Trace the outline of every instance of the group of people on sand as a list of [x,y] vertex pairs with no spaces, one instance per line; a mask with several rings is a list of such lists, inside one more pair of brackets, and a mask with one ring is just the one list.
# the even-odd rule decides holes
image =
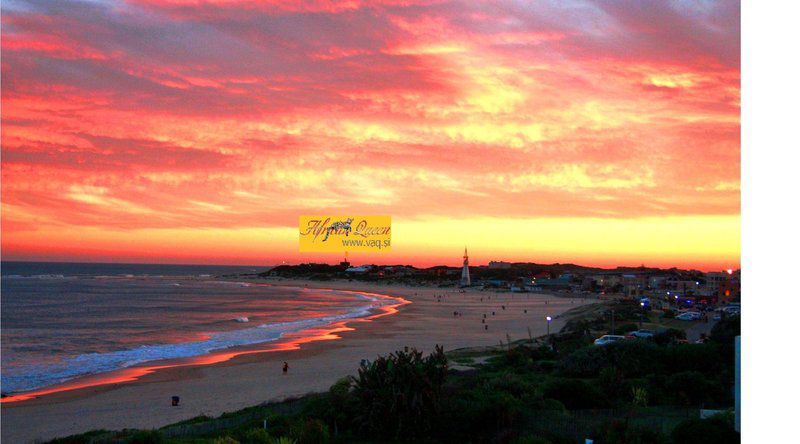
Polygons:
[[[484,325],[484,330],[488,331],[487,314],[484,312],[480,323]],[[440,294],[434,293],[433,296],[437,302],[441,302],[441,298],[447,294]],[[453,313],[453,317],[463,317],[463,312],[456,310]],[[500,309],[504,311],[507,309],[506,304],[501,304]],[[523,313],[526,314],[528,313],[528,309],[523,309]],[[492,316],[496,316],[496,311],[492,311],[491,314]],[[549,301],[545,300],[545,305],[549,305]],[[485,298],[481,297],[480,299],[482,303]],[[491,296],[488,296],[488,299],[491,299]]]

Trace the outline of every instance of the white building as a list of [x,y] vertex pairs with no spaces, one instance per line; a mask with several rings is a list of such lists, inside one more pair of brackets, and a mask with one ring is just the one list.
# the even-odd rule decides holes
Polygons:
[[469,267],[468,256],[466,246],[465,248],[463,260],[462,276],[461,274],[460,286],[465,287],[470,286],[471,282],[469,272]]
[[706,286],[710,295],[717,295],[720,291],[720,289],[727,286],[730,279],[731,279],[731,275],[726,272],[710,272],[705,274],[706,280]]

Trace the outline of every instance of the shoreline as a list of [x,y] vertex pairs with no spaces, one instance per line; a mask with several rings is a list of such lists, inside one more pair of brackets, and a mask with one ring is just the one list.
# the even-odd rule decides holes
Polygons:
[[[275,340],[211,351],[205,354],[181,358],[154,360],[131,366],[100,373],[84,375],[61,382],[26,391],[4,394],[0,401],[2,405],[30,401],[41,400],[43,397],[69,399],[70,392],[93,391],[103,391],[104,388],[109,389],[118,384],[133,383],[147,378],[159,380],[157,373],[162,373],[166,370],[211,365],[222,365],[241,356],[254,354],[296,350],[303,344],[319,341],[339,339],[337,333],[353,330],[348,324],[368,321],[396,313],[400,307],[412,303],[404,298],[371,292],[295,285],[284,285],[258,282],[270,287],[305,288],[319,290],[327,290],[392,300],[394,302],[372,308],[368,314],[339,320],[283,334]],[[211,279],[229,282],[246,282],[241,279]],[[80,397],[82,393],[75,393],[74,397]]]
[[[223,360],[154,369],[132,381],[120,381],[46,394],[37,398],[2,403],[3,439],[18,442],[53,438],[95,429],[154,428],[200,415],[214,416],[244,407],[325,390],[338,379],[355,372],[361,359],[370,359],[406,346],[428,351],[436,344],[441,344],[448,351],[464,347],[496,345],[508,335],[516,339],[527,337],[529,329],[535,337],[545,332],[544,312],[556,317],[571,308],[598,302],[594,299],[583,299],[536,293],[518,294],[465,289],[464,294],[455,288],[417,287],[349,281],[326,281],[257,279],[260,284],[371,293],[407,301],[394,307],[394,311],[330,324],[303,338],[291,336],[268,344],[274,346],[281,342],[290,345],[269,350],[237,351]],[[172,394],[182,397],[180,407],[171,407],[168,402]],[[290,363],[290,373],[282,376],[279,367],[284,360]],[[557,317],[551,326],[557,331],[564,321]],[[481,314],[487,314],[488,324],[481,324]]]

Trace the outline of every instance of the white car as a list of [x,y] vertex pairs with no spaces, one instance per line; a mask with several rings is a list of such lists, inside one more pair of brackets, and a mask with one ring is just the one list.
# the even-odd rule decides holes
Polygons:
[[655,332],[651,330],[641,329],[643,330],[638,330],[630,333],[629,335],[636,337],[636,338],[647,339],[653,338],[655,336]]
[[625,337],[620,335],[604,335],[594,341],[594,345],[601,346],[607,345],[612,343],[621,341],[625,340]]
[[702,317],[700,313],[696,312],[685,312],[675,317],[675,319],[685,321],[693,321],[700,320]]
[[731,315],[731,316],[735,315],[739,315],[741,310],[739,306],[727,306],[722,309],[723,312],[727,315]]

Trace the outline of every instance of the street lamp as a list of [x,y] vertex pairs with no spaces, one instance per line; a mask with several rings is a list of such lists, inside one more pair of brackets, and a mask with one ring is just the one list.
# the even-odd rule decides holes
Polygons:
[[552,317],[550,316],[546,316],[547,326],[547,335],[549,339],[550,333],[550,324],[552,320]]
[[641,330],[642,328],[642,324],[644,316],[644,312],[645,304],[644,302],[640,302],[640,305],[642,309],[642,311],[640,315],[639,329]]

